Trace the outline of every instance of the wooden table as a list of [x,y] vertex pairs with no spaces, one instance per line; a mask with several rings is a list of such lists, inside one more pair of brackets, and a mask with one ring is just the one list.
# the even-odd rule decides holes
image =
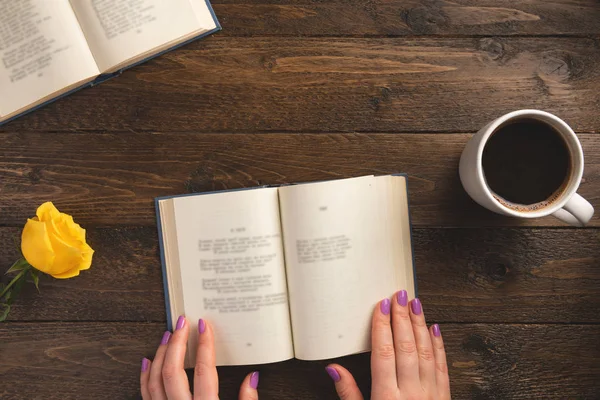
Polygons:
[[[418,285],[429,323],[438,322],[446,339],[453,398],[534,399],[597,398],[600,390],[600,11],[599,0],[533,0],[526,2],[480,0],[294,1],[217,0],[214,5],[224,31],[132,69],[99,86],[79,92],[0,128],[0,265],[5,269],[20,255],[12,242],[19,238],[22,225],[41,203],[49,199],[88,229],[89,241],[96,250],[92,269],[71,280],[42,279],[39,294],[30,286],[17,302],[8,322],[0,325],[0,399],[123,399],[136,397],[141,356],[151,356],[165,328],[165,314],[153,203],[153,197],[202,191],[399,172],[409,173]],[[597,214],[586,229],[570,229],[552,218],[524,221],[497,216],[473,203],[463,191],[456,173],[459,155],[470,135],[491,119],[521,107],[547,110],[566,120],[579,135],[587,159],[580,193],[595,205]],[[293,361],[261,367],[260,399],[334,399],[334,387],[322,369],[325,363]],[[222,399],[235,398],[239,383],[249,367],[220,369]],[[368,354],[339,360],[351,369],[365,392],[369,390]]]

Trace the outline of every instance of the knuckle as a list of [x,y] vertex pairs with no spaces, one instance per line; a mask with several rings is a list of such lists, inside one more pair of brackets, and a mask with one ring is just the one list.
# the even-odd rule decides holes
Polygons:
[[416,353],[416,345],[414,342],[408,341],[403,341],[399,343],[398,343],[397,347],[398,351],[403,353],[406,354],[412,354]]
[[176,369],[174,366],[168,365],[164,365],[162,370],[161,372],[164,383],[171,382],[175,379],[176,373]]
[[436,349],[439,350],[443,351],[444,349],[444,345],[443,341],[439,340],[435,340],[433,344]]
[[436,369],[440,372],[444,373],[448,373],[448,368],[446,363],[444,362],[439,362],[437,363],[436,364]]
[[204,376],[208,375],[209,372],[211,368],[205,362],[201,361],[197,361],[196,365],[194,369],[194,376],[198,378],[204,377]]
[[160,384],[157,383],[159,382],[150,382],[148,386],[148,390],[150,394],[154,397],[160,393],[161,392],[161,388]]
[[421,317],[414,319],[412,322],[413,326],[420,327],[420,328],[423,327],[426,329],[427,329],[426,323],[424,318],[422,317]]
[[349,385],[340,385],[340,387],[336,389],[337,393],[341,400],[351,399],[354,392],[353,387]]
[[419,347],[418,350],[419,355],[420,359],[424,360],[425,361],[432,361],[434,360],[434,356],[433,349],[429,347]]
[[389,329],[391,324],[391,322],[389,318],[378,318],[376,322],[375,323],[374,327],[376,330],[380,330]]
[[395,309],[393,313],[393,318],[399,321],[410,320],[410,316],[407,310],[402,308],[403,307],[399,307]]
[[387,345],[381,345],[377,347],[376,353],[378,357],[385,360],[389,359],[393,359],[395,356],[395,350],[393,345],[385,344]]

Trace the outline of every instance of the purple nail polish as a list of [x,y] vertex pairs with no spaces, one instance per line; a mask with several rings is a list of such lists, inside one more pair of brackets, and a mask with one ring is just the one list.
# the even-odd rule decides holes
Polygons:
[[180,316],[177,321],[176,328],[176,330],[182,329],[185,324],[185,318],[184,316]]
[[406,290],[402,290],[397,293],[397,300],[398,304],[404,307],[407,306],[408,302],[408,295]]
[[328,374],[334,382],[339,382],[341,378],[339,374],[335,368],[329,366],[325,368]]
[[143,358],[141,366],[141,371],[144,372],[148,370],[150,363],[150,362],[147,358]]
[[259,373],[260,372],[256,371],[251,374],[251,375],[249,384],[251,388],[256,389],[257,389],[259,382]]
[[411,301],[411,309],[414,315],[420,315],[422,312],[422,306],[420,300],[417,298],[416,298]]
[[440,337],[441,335],[441,333],[440,328],[438,324],[434,324],[432,328],[433,334],[436,337]]
[[198,324],[198,332],[201,334],[205,332],[206,328],[206,324],[204,320],[203,319],[199,319]]
[[388,315],[390,312],[391,303],[389,299],[387,298],[383,300],[382,300],[380,304],[380,309],[381,311],[384,315]]
[[165,331],[165,333],[164,333],[160,343],[161,345],[165,345],[168,344],[169,340],[171,336],[171,333],[169,331]]

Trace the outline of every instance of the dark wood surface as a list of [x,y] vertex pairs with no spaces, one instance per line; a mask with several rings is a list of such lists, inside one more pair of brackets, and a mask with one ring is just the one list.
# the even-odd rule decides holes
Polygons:
[[[92,268],[71,280],[40,279],[40,294],[31,286],[24,291],[7,323],[0,324],[0,399],[127,399],[137,397],[140,359],[152,354],[166,325],[153,201],[154,196],[398,172],[408,173],[419,291],[429,321],[440,323],[447,347],[454,399],[595,399],[600,391],[600,212],[585,229],[573,229],[552,218],[524,221],[497,216],[476,205],[463,191],[457,173],[458,157],[470,136],[491,119],[518,108],[537,108],[555,113],[575,128],[587,157],[580,193],[600,211],[600,3],[596,0],[526,1],[457,0],[361,1],[218,0],[213,2],[224,31],[134,68],[94,88],[83,90],[0,128],[0,268],[7,268],[18,255],[17,242],[24,222],[41,202],[51,200],[88,229],[89,241],[96,251]],[[260,399],[334,399],[333,385],[323,371],[324,362],[289,362],[261,367]],[[220,368],[222,399],[234,399],[239,383],[250,367]],[[368,354],[338,360],[352,370],[365,394],[369,388]]]
[[[340,178],[372,174],[379,175],[400,172],[408,173],[412,221],[415,226],[565,226],[559,220],[552,218],[525,220],[502,217],[477,206],[462,189],[458,174],[458,164],[461,152],[471,135],[465,134],[261,134],[135,133],[129,132],[82,134],[17,132],[0,134],[0,142],[4,144],[0,151],[0,180],[4,183],[2,207],[4,224],[20,225],[41,201],[53,200],[60,209],[77,215],[77,220],[87,226],[126,225],[155,225],[153,198],[160,196],[205,191]],[[579,192],[595,205],[600,205],[600,136],[595,134],[579,134],[586,157],[585,174]],[[600,214],[596,214],[589,226],[600,226]]]

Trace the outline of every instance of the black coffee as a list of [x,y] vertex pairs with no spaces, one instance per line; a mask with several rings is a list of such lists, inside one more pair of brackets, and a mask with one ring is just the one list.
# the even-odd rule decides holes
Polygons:
[[492,134],[484,149],[482,162],[484,174],[488,185],[506,206],[526,211],[539,209],[554,201],[563,190],[569,177],[571,166],[570,154],[564,139],[554,128],[545,123],[531,119],[523,119],[507,123]]

